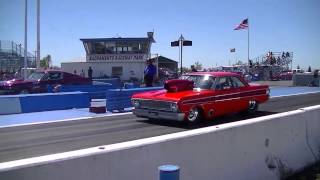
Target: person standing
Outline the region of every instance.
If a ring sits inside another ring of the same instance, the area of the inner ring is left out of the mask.
[[[89,66],[88,71],[88,76],[91,80],[92,78],[93,71],[91,67],[92,66]]]
[[[85,77],[85,74],[83,69],[82,68],[80,75],[80,76]]]
[[[156,68],[154,64],[153,66],[153,62],[150,58],[148,61],[147,59],[147,66],[145,67],[144,74],[144,81],[146,85],[146,87],[151,87],[153,86],[153,82],[156,74]]]

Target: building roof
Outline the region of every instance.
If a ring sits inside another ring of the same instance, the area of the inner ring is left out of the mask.
[[[177,61],[173,60],[163,56],[158,56],[158,59],[159,64],[160,62],[163,63],[177,63]],[[150,59],[155,60],[157,59],[157,57],[155,57]]]
[[[133,38],[124,38],[118,37],[120,38],[81,38],[80,40],[83,42],[103,42],[101,41],[108,42],[106,41],[113,42],[126,42],[130,41],[134,42],[139,41],[145,41],[149,42],[151,40],[152,43],[152,39],[148,38],[149,37]]]

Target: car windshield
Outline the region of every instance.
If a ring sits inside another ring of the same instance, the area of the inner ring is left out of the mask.
[[[189,80],[194,82],[195,84],[195,88],[206,89],[211,89],[212,86],[215,81],[215,77],[213,77],[209,75],[184,75],[180,77],[180,79]]]
[[[38,80],[42,78],[45,74],[44,72],[35,72],[31,74],[27,79],[28,80]]]

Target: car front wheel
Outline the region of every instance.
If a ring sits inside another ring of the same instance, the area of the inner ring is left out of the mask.
[[[242,115],[246,115],[244,116],[249,115],[256,113],[258,109],[258,105],[257,101],[253,100],[251,100],[248,102],[248,106],[246,110],[240,111],[241,116]]]
[[[256,113],[256,112],[258,109],[258,105],[257,101],[253,100],[250,100],[249,103],[247,112],[249,113],[247,114],[252,114]]]
[[[196,108],[192,108],[189,112],[187,118],[189,124],[196,124],[200,122],[202,114],[202,111],[198,108],[194,107]]]

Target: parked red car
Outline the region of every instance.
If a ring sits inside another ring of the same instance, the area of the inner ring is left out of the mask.
[[[244,111],[242,112],[252,113],[256,112],[259,104],[266,102],[269,98],[269,88],[267,85],[249,84],[238,74],[229,72],[195,72],[182,76],[180,79],[167,81],[164,86],[165,90],[150,91],[133,95],[132,102],[134,107],[133,112],[136,116],[149,118],[152,119],[164,119],[178,121],[186,121],[192,124],[198,123],[201,120],[209,120],[215,117],[231,113]]]
[[[280,75],[280,79],[283,80],[292,80],[293,74],[293,72],[289,71],[287,72],[282,72]]]
[[[9,80],[0,82],[0,94],[15,94],[38,93],[42,93],[47,92],[48,86],[65,85],[65,84],[72,85],[88,84],[92,84],[92,83],[91,79],[72,74],[65,72],[57,70],[48,70],[46,71],[38,71],[31,74],[26,80],[16,79]]]

